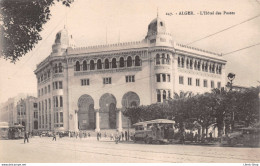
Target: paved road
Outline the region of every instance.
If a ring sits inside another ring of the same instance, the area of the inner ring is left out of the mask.
[[[208,163],[212,162],[217,163],[260,163],[260,148],[227,147],[208,146],[190,145],[153,145],[140,143],[126,142],[116,144],[112,141],[103,139],[99,142],[93,138],[80,139],[70,138],[63,138],[61,139],[57,138],[57,142],[53,141],[51,137],[44,137],[42,138],[36,137],[31,139],[30,138],[30,143],[24,145],[23,140],[0,140],[0,163],[11,163],[15,162],[20,163],[41,163],[45,162],[52,163],[62,163],[66,162],[75,163],[88,163],[86,162],[103,163],[123,162],[132,163],[188,163],[201,162]]]

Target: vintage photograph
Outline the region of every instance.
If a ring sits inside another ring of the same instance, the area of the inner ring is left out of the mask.
[[[164,0],[160,1],[152,0],[0,0],[0,7],[0,116],[0,165],[26,165],[43,163],[47,164],[70,163],[181,163],[187,164],[204,163],[226,164],[231,163],[246,166],[258,166],[260,162],[260,66],[260,0]]]

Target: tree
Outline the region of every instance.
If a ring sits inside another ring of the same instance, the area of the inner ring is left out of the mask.
[[[0,45],[1,53],[1,57],[3,56],[4,58],[9,60],[14,64],[19,58],[23,56],[34,48],[37,43],[42,39],[39,33],[43,30],[43,25],[49,20],[51,15],[50,12],[50,7],[55,4],[55,1],[62,2],[63,5],[69,7],[74,0],[1,0],[0,3],[1,14],[0,21],[1,21],[0,30],[1,35],[0,38],[2,42]]]

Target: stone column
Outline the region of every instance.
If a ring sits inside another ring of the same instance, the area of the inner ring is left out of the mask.
[[[118,128],[117,128],[120,133],[122,130],[122,110],[118,110]]]
[[[99,114],[99,110],[94,111],[96,112],[96,127],[95,131],[98,132],[100,131],[100,125],[99,118],[100,120]]]

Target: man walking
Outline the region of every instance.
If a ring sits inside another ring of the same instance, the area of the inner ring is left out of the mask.
[[[24,134],[24,144],[26,143],[26,139],[28,144],[29,142],[29,137],[28,139],[29,135],[28,137],[28,132],[25,131]]]
[[[53,132],[53,137],[52,141],[55,140],[56,142],[56,134],[57,133]]]
[[[125,132],[125,138],[127,142],[128,140],[128,135],[126,130]]]

